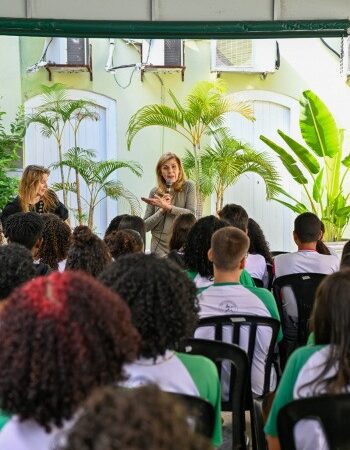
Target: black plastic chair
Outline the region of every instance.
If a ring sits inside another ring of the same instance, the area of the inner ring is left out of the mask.
[[[167,394],[171,396],[183,404],[187,412],[187,418],[190,425],[193,426],[193,430],[197,433],[201,434],[211,439],[213,435],[213,432],[215,424],[215,413],[214,408],[209,402],[202,398],[184,394],[167,392]]]
[[[251,414],[253,406],[250,384],[250,372],[247,354],[239,347],[235,345],[211,340],[189,338],[182,340],[180,350],[187,353],[205,356],[214,362],[217,366],[219,375],[221,374],[222,363],[228,361],[231,365],[228,400],[222,400],[221,405],[222,411],[232,411],[232,450],[246,449],[245,432],[245,414],[246,404],[250,404]],[[251,422],[252,426],[253,446],[255,442],[255,434],[253,431],[255,423],[253,417]]]
[[[258,278],[252,277],[256,286],[256,287],[260,287],[262,288],[264,287],[263,282],[262,280]]]
[[[286,254],[290,252],[284,251],[271,251],[271,253],[273,257],[277,256],[281,254]]]
[[[277,420],[279,438],[282,450],[296,450],[296,446],[294,440],[294,426],[299,420],[306,419],[310,419],[319,420],[324,432],[330,450],[349,450],[350,446],[350,429],[349,425],[350,409],[350,394],[342,394],[338,395],[326,395],[318,397],[301,399],[292,402],[286,405],[280,410]]]
[[[297,337],[295,342],[286,342],[286,346],[284,358],[286,359],[293,350],[298,347],[306,344],[308,336],[308,323],[314,303],[316,291],[318,286],[326,275],[317,273],[299,273],[279,277],[275,279],[272,286],[273,292],[280,314],[282,326],[282,330],[285,332],[286,326],[283,308],[282,309],[283,297],[283,288],[290,287],[296,300],[297,306],[298,316]]]

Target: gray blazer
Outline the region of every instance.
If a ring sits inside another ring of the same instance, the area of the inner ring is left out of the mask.
[[[195,214],[196,202],[195,184],[191,181],[186,181],[181,191],[177,192],[173,195],[172,202],[173,207],[170,213],[163,213],[162,209],[148,204],[147,206],[144,218],[146,229],[146,231],[151,231],[152,236],[151,243],[151,251],[161,256],[166,255],[169,251],[169,243],[171,238],[173,223],[176,216],[187,213],[191,213]],[[153,188],[148,196],[152,198],[157,191],[157,188]]]

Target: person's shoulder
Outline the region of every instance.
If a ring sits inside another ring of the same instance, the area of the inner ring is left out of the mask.
[[[210,359],[206,357],[201,355],[197,355],[189,354],[181,352],[177,352],[176,354],[181,361],[186,365],[189,364],[192,366],[198,366],[202,372],[207,374],[211,372],[213,372],[216,376],[217,374],[217,369],[215,364]]]
[[[314,355],[318,353],[323,351],[326,347],[325,345],[306,345],[304,346],[299,348],[294,351],[289,358],[287,364],[290,365],[297,366],[298,368],[299,369],[306,364],[307,361]]]

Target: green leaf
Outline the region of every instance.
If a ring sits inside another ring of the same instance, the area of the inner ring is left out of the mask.
[[[350,217],[350,206],[345,206],[347,207],[343,207],[337,210],[335,213],[337,217],[347,217],[349,221]]]
[[[345,157],[342,161],[342,163],[345,167],[350,168],[350,153],[349,155]]]
[[[307,210],[307,209],[302,208],[298,205],[293,205],[287,202],[281,200],[277,198],[274,198],[272,199],[283,205],[287,207],[297,214],[301,214],[308,211]]]
[[[287,144],[293,151],[302,163],[311,174],[315,174],[319,173],[320,169],[320,165],[318,161],[312,154],[308,149],[280,130],[278,130],[278,133]]]
[[[307,184],[309,180],[307,180],[298,166],[296,160],[288,153],[281,147],[269,139],[262,135],[261,134],[260,139],[279,155],[281,161],[286,168],[294,179],[294,180],[300,184]]]
[[[302,136],[307,144],[315,153],[318,157],[332,157],[336,154],[342,151],[339,136],[339,131],[332,115],[326,106],[316,94],[310,90],[303,91],[303,98],[300,102],[302,106],[300,118],[300,128]]]
[[[317,176],[314,183],[313,188],[313,194],[312,192],[313,197],[316,202],[320,202],[322,199],[323,194],[324,190],[323,179],[323,171],[324,173],[323,167],[322,169]]]

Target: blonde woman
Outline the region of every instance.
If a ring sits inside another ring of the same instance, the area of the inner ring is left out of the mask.
[[[152,236],[151,245],[151,251],[161,256],[166,255],[169,251],[169,242],[171,237],[173,224],[176,216],[187,213],[195,213],[196,202],[195,189],[194,184],[186,179],[181,161],[176,154],[169,152],[161,156],[156,166],[157,186],[152,189],[148,198],[142,197],[142,200],[148,204],[144,218],[146,231],[151,231]]]
[[[19,195],[5,206],[1,216],[1,220],[4,225],[7,218],[11,215],[18,212],[23,212],[34,211],[38,213],[53,213],[60,217],[63,221],[68,218],[68,210],[59,200],[55,192],[48,188],[48,179],[50,172],[48,169],[42,166],[30,165],[25,168],[20,182],[19,191]]]

